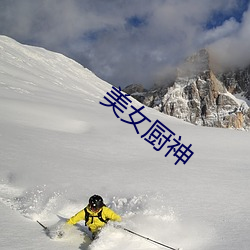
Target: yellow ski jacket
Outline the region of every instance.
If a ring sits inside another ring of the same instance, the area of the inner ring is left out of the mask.
[[[85,208],[89,214],[89,216],[88,221],[85,221],[86,224],[92,233],[95,233],[107,223],[103,222],[109,220],[121,222],[121,217],[112,210],[109,208],[105,206],[103,206],[99,211],[95,212],[91,211],[88,207]],[[75,224],[81,220],[85,220],[85,210],[83,209],[73,216],[67,221],[67,225],[68,224],[74,225]],[[103,220],[105,221],[103,221],[98,218],[98,216],[100,213],[101,210],[101,217]]]

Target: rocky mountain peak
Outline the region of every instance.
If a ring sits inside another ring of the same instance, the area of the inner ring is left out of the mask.
[[[228,128],[247,129],[250,127],[250,109],[245,101],[237,98],[233,94],[237,92],[248,93],[243,88],[249,85],[250,74],[243,70],[239,73],[231,72],[220,74],[215,74],[212,68],[210,57],[208,50],[203,49],[189,57],[178,67],[176,79],[173,84],[154,88],[148,91],[142,89],[141,87],[139,92],[127,92],[145,105],[152,107],[168,115],[174,116],[197,125]]]
[[[197,75],[201,75],[206,73],[209,69],[210,71],[210,65],[209,54],[207,50],[206,49],[202,49],[193,55],[189,57],[178,67],[177,72],[177,77],[193,77]]]

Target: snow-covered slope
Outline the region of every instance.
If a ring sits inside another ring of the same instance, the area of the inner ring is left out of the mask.
[[[83,249],[100,250],[109,249],[136,250],[163,249],[157,245],[109,225],[102,232],[99,239],[91,244],[79,227],[73,227],[62,240],[52,240],[44,234],[41,227],[36,223],[37,219],[52,227],[59,219],[57,215],[68,218],[87,204],[89,196],[95,193],[102,195],[107,205],[113,209],[123,217],[122,226],[172,247],[181,247],[186,250],[210,250],[215,249],[226,250],[235,249],[248,250],[250,246],[249,232],[250,204],[249,198],[250,190],[249,148],[250,136],[248,132],[197,127],[160,113],[152,109],[145,107],[141,112],[152,121],[145,121],[137,126],[141,134],[137,134],[133,126],[116,118],[112,108],[101,105],[107,92],[111,91],[112,86],[100,79],[77,63],[61,55],[39,48],[24,46],[9,38],[0,36],[0,45],[0,198],[1,224],[0,249]],[[181,162],[175,165],[176,159],[171,152],[166,158],[167,147],[158,152],[141,137],[157,119],[176,134],[176,139],[182,135],[181,142],[187,146],[191,143],[194,154],[185,165]],[[133,105],[137,108],[142,107],[140,103],[133,101]],[[128,113],[124,112],[122,118],[129,120]]]

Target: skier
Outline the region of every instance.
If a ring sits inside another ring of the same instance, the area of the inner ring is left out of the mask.
[[[89,198],[89,203],[86,207],[70,218],[67,222],[67,224],[71,225],[75,224],[81,220],[85,220],[85,224],[89,229],[92,233],[92,238],[94,239],[97,235],[101,228],[105,226],[105,225],[109,220],[121,222],[121,217],[112,210],[110,208],[106,207],[101,196],[97,195],[94,195]]]

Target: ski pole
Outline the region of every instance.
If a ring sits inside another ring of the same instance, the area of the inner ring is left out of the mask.
[[[172,250],[181,250],[178,248],[174,248],[166,245],[162,243],[156,241],[144,236],[130,230],[125,228],[121,228],[124,230],[130,233],[145,239],[152,242],[162,246],[168,248]]]
[[[37,220],[37,223],[43,227],[45,229],[43,230],[48,230],[48,228],[42,224],[42,223]]]

